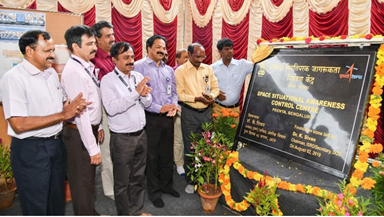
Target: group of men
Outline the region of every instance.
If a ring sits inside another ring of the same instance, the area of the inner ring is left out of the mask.
[[[11,162],[24,215],[64,215],[64,204],[63,187],[66,174],[70,185],[75,215],[97,215],[94,205],[95,177],[96,166],[101,164],[101,172],[104,194],[114,200],[118,215],[151,215],[143,211],[145,189],[155,207],[163,207],[162,194],[169,194],[177,199],[180,195],[173,187],[173,162],[179,174],[188,174],[188,160],[184,155],[190,152],[190,142],[189,135],[193,132],[202,132],[201,123],[212,121],[212,110],[227,108],[238,109],[240,93],[246,75],[252,72],[252,62],[233,59],[233,42],[225,38],[218,41],[217,48],[222,58],[211,66],[202,63],[206,57],[204,48],[199,42],[189,45],[187,50],[181,48],[176,55],[177,65],[173,68],[166,65],[167,41],[163,36],[155,35],[146,40],[147,56],[135,63],[134,58],[134,48],[127,42],[115,42],[113,26],[105,21],[100,21],[91,28],[85,25],[73,26],[65,32],[65,39],[71,55],[62,72],[61,82],[52,66],[55,57],[53,40],[47,32],[38,30],[27,31],[19,40],[19,47],[24,56],[24,60],[5,74],[1,81],[1,87],[5,117],[9,123],[8,132],[12,137],[11,150]],[[187,175],[186,193],[194,193],[194,188]]]

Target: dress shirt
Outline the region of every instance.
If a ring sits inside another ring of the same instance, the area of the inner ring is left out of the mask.
[[[90,61],[94,64],[95,68],[95,69],[99,69],[98,76],[100,82],[103,77],[104,76],[110,72],[115,68],[115,65],[113,61],[112,62],[112,57],[106,52],[100,48],[98,48],[95,57]]]
[[[223,63],[222,59],[219,60],[211,65],[213,69],[218,82],[219,87],[221,91],[225,92],[226,100],[220,101],[217,98],[216,101],[224,105],[230,106],[235,104],[239,102],[240,97],[240,93],[245,80],[246,75],[251,73],[253,69],[253,63],[244,59],[238,60],[232,58],[232,59],[228,67]]]
[[[173,68],[174,71],[180,66],[176,63],[176,64]]]
[[[150,107],[152,100],[151,94],[148,94],[147,97],[141,97],[135,89],[138,83],[144,78],[142,74],[134,71],[130,71],[130,78],[116,68],[115,69],[120,75],[132,90],[130,92],[128,88],[113,71],[104,76],[100,87],[103,104],[107,112],[109,129],[116,133],[129,133],[138,131],[144,128],[146,123],[144,107]]]
[[[9,70],[3,77],[0,85],[3,98],[3,104],[5,119],[18,116],[22,117],[35,116],[46,116],[62,112],[63,107],[64,95],[56,71],[52,68],[48,68],[42,72],[29,62],[24,59],[21,63]],[[62,122],[40,129],[32,130],[16,134],[8,122],[8,134],[13,137],[20,139],[34,136],[35,137],[49,137],[59,133],[62,129]]]
[[[98,148],[95,137],[93,133],[91,125],[99,125],[101,121],[102,111],[99,87],[95,84],[91,76],[95,77],[92,73],[88,74],[84,68],[87,68],[89,72],[93,72],[94,66],[91,62],[86,62],[82,59],[75,55],[71,55],[72,58],[68,60],[63,70],[61,80],[62,86],[65,91],[69,100],[73,100],[81,91],[83,94],[83,98],[88,102],[92,102],[81,114],[74,117],[70,122],[77,125],[82,141],[90,156],[94,156],[100,152],[99,146]],[[73,58],[81,62],[79,63],[72,59]]]
[[[218,83],[212,68],[208,65],[201,63],[198,69],[193,66],[189,60],[186,63],[177,68],[176,73],[177,92],[179,97],[179,100],[187,104],[192,107],[199,109],[205,108],[208,106],[201,102],[195,102],[195,97],[202,96],[202,93],[206,93],[206,88],[208,83],[210,90],[209,96],[210,94],[214,98],[218,97],[219,92]],[[208,76],[208,82],[204,81],[206,76]]]
[[[164,105],[170,104],[177,105],[178,99],[176,91],[175,75],[173,69],[162,61],[161,62],[160,66],[157,66],[155,62],[148,57],[146,57],[135,63],[134,70],[141,73],[142,75],[150,77],[150,81],[146,84],[152,88],[152,103],[150,107],[146,108],[147,111],[155,113],[160,113],[161,107]],[[167,94],[167,86],[171,84],[171,94]]]

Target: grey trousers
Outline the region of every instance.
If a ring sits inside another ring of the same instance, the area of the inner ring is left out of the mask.
[[[115,202],[118,215],[139,215],[143,213],[143,209],[144,203],[146,182],[145,178],[145,174],[147,155],[147,136],[145,131],[144,131],[138,135],[130,135],[122,133],[115,133],[111,132],[111,138],[110,142],[111,152],[111,156],[113,164],[114,182],[114,186]]]

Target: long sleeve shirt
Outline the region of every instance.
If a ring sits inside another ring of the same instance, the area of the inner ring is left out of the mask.
[[[190,106],[199,109],[203,109],[209,106],[201,102],[195,102],[195,97],[202,96],[202,93],[206,93],[208,85],[210,90],[209,94],[214,98],[218,97],[219,92],[218,83],[213,70],[210,66],[202,63],[197,70],[194,66],[193,66],[189,60],[186,63],[180,66],[176,70],[176,75],[177,93],[180,101],[184,102]]]
[[[98,78],[101,82],[101,80],[103,77],[104,76],[110,72],[115,68],[115,65],[113,61],[112,62],[112,58],[110,55],[100,48],[98,48],[94,58],[90,61],[94,64],[95,68],[95,70],[99,70],[98,74]]]
[[[52,68],[48,68],[42,72],[29,62],[25,58],[22,62],[7,72],[1,80],[0,88],[3,96],[3,104],[5,119],[18,116],[22,117],[35,116],[46,116],[62,112],[64,96],[56,71]],[[62,122],[40,129],[32,130],[20,133],[16,134],[8,122],[8,135],[16,138],[23,139],[29,137],[49,137],[56,134],[62,130]]]
[[[244,59],[238,60],[232,58],[232,59],[228,67],[223,63],[222,59],[219,60],[211,65],[214,71],[216,77],[218,81],[219,89],[224,92],[225,92],[226,100],[220,101],[217,98],[216,101],[224,105],[230,106],[235,104],[239,102],[240,97],[240,93],[245,80],[246,75],[251,73],[253,69],[253,63]]]
[[[149,58],[145,57],[134,64],[134,71],[140,72],[144,76],[149,76],[151,80],[146,84],[152,88],[151,96],[152,94],[152,105],[145,109],[150,112],[156,113],[160,113],[161,107],[164,105],[170,104],[177,105],[178,99],[176,91],[176,85],[174,72],[172,68],[161,61],[160,66],[157,66],[155,62]]]
[[[68,61],[63,70],[61,80],[62,86],[69,100],[73,100],[81,91],[83,93],[83,97],[88,102],[92,102],[80,115],[76,115],[70,122],[76,125],[79,131],[81,139],[90,156],[94,156],[101,151],[97,145],[95,137],[92,130],[92,125],[99,125],[101,121],[102,111],[99,87],[95,84],[95,80],[97,80],[92,73],[95,66],[91,62],[87,62],[75,55],[71,55],[71,57]],[[91,73],[89,75],[85,69],[85,68]],[[72,59],[73,57],[80,62],[78,62]]]
[[[100,88],[101,90],[102,101],[108,115],[108,123],[110,131],[117,133],[129,133],[138,131],[144,128],[146,122],[144,108],[149,107],[153,101],[150,93],[145,97],[140,96],[138,92],[135,89],[138,83],[144,78],[142,74],[134,71],[130,71],[130,78],[116,68],[115,69],[118,75],[113,71],[103,77]],[[119,76],[125,81],[128,87],[120,80]],[[131,91],[127,88],[130,87]]]

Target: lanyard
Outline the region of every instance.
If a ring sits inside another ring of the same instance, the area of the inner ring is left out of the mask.
[[[128,85],[126,82],[119,74],[116,70],[115,68],[114,70],[115,74],[116,74],[122,83],[127,87],[130,92],[132,92],[132,90],[129,83]],[[136,84],[136,78],[132,73],[131,76],[133,76],[135,87],[137,87]]]
[[[71,58],[82,66],[83,66],[84,69],[91,78],[93,82],[94,82],[97,87],[100,87],[100,85],[98,81],[99,80],[96,80],[94,76],[92,76],[88,69],[84,67],[82,63],[78,60],[72,57]]]

